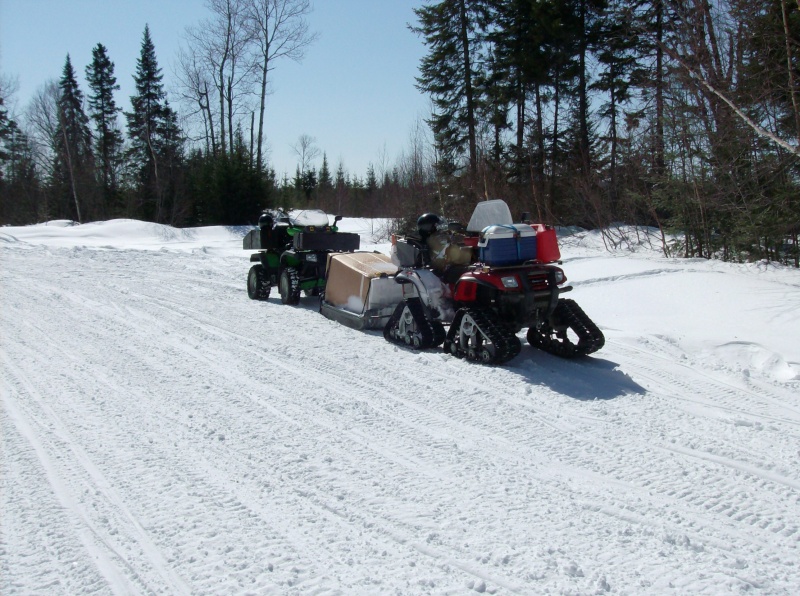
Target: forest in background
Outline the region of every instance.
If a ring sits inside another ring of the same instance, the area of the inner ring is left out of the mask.
[[[101,42],[95,46],[86,73],[89,89],[81,90],[68,55],[59,80],[47,82],[19,115],[3,108],[14,87],[6,77],[0,85],[0,224],[24,224],[56,219],[88,221],[127,217],[180,226],[253,224],[264,207],[318,207],[341,215],[411,219],[428,210],[465,221],[477,200],[503,197],[515,213],[530,212],[534,219],[555,225],[607,228],[618,223],[655,227],[684,239],[673,254],[732,260],[768,259],[800,267],[800,0],[548,0],[445,0],[424,2],[410,25],[426,48],[416,85],[432,99],[432,112],[425,120],[412,123],[407,148],[394,159],[379,154],[365,172],[347,172],[342,163],[332,165],[310,134],[298,135],[296,174],[278,179],[265,153],[264,122],[269,75],[285,59],[299,60],[316,37],[307,27],[310,0],[207,0],[210,17],[189,30],[179,60],[179,80],[169,102],[148,28],[144,29],[130,113],[118,108],[114,65]]]

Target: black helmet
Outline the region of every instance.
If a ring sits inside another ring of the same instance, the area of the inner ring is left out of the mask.
[[[262,229],[266,228],[271,229],[273,225],[274,219],[272,215],[267,212],[263,212],[259,218],[258,223],[258,228]]]
[[[441,218],[437,215],[432,213],[426,213],[419,217],[417,221],[417,227],[420,238],[425,239],[438,230],[442,222]]]

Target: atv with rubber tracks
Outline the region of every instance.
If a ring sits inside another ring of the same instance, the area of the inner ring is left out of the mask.
[[[558,264],[560,258],[554,230],[538,225],[512,223],[510,212],[503,201],[486,201],[478,204],[463,237],[452,234],[450,230],[437,231],[449,235],[449,242],[472,248],[472,259],[468,265],[448,266],[434,270],[425,237],[407,239],[398,245],[398,255],[406,254],[405,265],[394,279],[404,286],[404,300],[399,303],[384,329],[386,341],[419,349],[442,346],[444,351],[460,358],[487,364],[503,364],[519,354],[522,345],[516,334],[526,327],[529,345],[561,357],[570,358],[588,355],[603,347],[603,333],[575,302],[560,296],[572,290]],[[434,293],[442,297],[436,300],[430,299]]]

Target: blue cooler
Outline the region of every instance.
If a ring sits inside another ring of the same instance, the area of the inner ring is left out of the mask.
[[[482,230],[478,244],[480,261],[491,266],[502,266],[518,264],[525,261],[536,259],[536,231],[528,224],[510,224],[508,225],[494,225],[488,226]]]

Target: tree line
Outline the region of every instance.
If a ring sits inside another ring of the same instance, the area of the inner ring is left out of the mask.
[[[681,234],[680,255],[732,259],[771,259],[798,265],[800,213],[800,0],[439,0],[415,10],[419,22],[413,27],[427,46],[417,86],[431,96],[435,107],[429,120],[437,153],[436,174],[443,202],[466,203],[477,197],[502,197],[545,222],[606,229],[615,222],[645,224]]]
[[[209,18],[188,30],[178,65],[178,110],[168,103],[149,30],[145,28],[130,111],[124,113],[125,131],[119,127],[114,66],[101,43],[95,47],[85,75],[90,90],[84,99],[68,55],[60,80],[43,87],[19,122],[2,107],[9,89],[0,85],[0,223],[24,223],[64,217],[78,221],[130,217],[178,225],[238,224],[252,222],[264,206],[312,206],[351,216],[412,218],[425,211],[437,211],[455,219],[466,219],[478,199],[503,197],[517,213],[528,212],[545,223],[607,229],[618,222],[655,227],[683,238],[677,254],[738,260],[766,258],[799,265],[800,183],[800,0],[444,0],[424,2],[410,27],[426,46],[416,86],[431,98],[431,115],[412,125],[405,150],[391,161],[382,151],[363,176],[348,173],[341,162],[333,166],[308,134],[300,135],[295,148],[298,164],[294,176],[276,177],[265,150],[266,98],[270,73],[282,59],[299,60],[316,37],[307,24],[309,0],[208,0]]]

